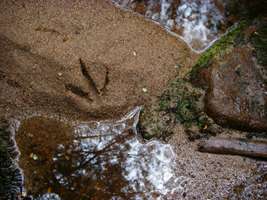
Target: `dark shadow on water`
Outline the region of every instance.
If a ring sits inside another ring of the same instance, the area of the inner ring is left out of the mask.
[[[134,133],[128,130],[124,133],[109,139],[100,149],[95,146],[82,147],[85,139],[91,136],[75,137],[73,135],[74,130],[69,126],[59,121],[41,117],[33,117],[22,122],[17,134],[16,138],[21,154],[19,163],[25,174],[25,186],[29,195],[31,195],[35,198],[44,193],[51,192],[58,194],[63,200],[94,199],[110,199],[113,197],[119,197],[124,199],[131,198],[135,193],[129,188],[127,189],[128,182],[123,176],[121,162],[124,158],[123,151],[127,149],[127,145],[123,145],[125,140],[133,136]],[[117,160],[113,163],[109,161],[115,158]]]

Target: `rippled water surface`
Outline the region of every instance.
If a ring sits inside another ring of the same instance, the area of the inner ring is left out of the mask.
[[[139,116],[140,108],[138,107],[119,120],[113,122],[105,121],[101,122],[79,123],[72,128],[64,125],[63,123],[55,120],[36,117],[31,118],[22,123],[17,135],[17,140],[22,154],[20,164],[25,173],[26,189],[28,194],[40,199],[69,199],[73,200],[78,199],[175,199],[175,194],[183,192],[183,184],[187,179],[180,176],[176,176],[174,170],[176,166],[175,156],[171,146],[157,141],[151,141],[147,143],[140,140],[137,134],[136,127]]]
[[[149,19],[161,24],[166,29],[181,36],[188,44],[193,50],[198,51],[202,51],[206,48],[224,32],[225,30],[224,4],[223,1],[217,0],[109,0],[113,3],[119,7],[122,8],[134,11],[144,16]]]

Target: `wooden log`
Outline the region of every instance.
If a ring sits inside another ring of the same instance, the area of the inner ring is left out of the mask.
[[[224,154],[239,155],[253,157],[259,158],[263,158],[267,159],[267,142],[265,141],[254,141],[242,139],[236,139],[218,138],[215,138],[200,142],[198,150],[202,152],[214,153],[219,154]]]

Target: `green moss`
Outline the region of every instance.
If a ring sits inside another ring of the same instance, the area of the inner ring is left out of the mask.
[[[215,56],[224,52],[231,46],[235,44],[235,41],[238,36],[240,36],[242,31],[246,25],[246,23],[247,22],[243,21],[239,23],[230,28],[228,32],[224,35],[217,41],[208,49],[201,55],[197,62],[192,68],[188,75],[189,79],[192,80],[195,78],[196,78],[198,71],[203,68],[208,67],[212,60]]]
[[[176,79],[171,85],[168,90],[166,90],[162,96],[161,96],[159,105],[160,111],[162,111],[173,114],[175,117],[175,121],[185,125],[186,127],[190,127],[193,124],[198,125],[203,124],[201,123],[203,122],[199,123],[199,119],[202,114],[203,106],[201,103],[201,99],[202,93],[197,89],[192,87],[191,84],[186,81],[181,79]]]
[[[168,119],[167,121],[165,120],[163,115],[160,115],[163,113],[158,110],[158,107],[151,107],[153,108],[148,108],[142,113],[141,114],[139,126],[139,131],[142,135],[143,138],[148,140],[154,137],[165,139],[166,139],[167,136],[171,134],[170,131],[171,130],[170,123],[167,123]]]
[[[140,131],[142,135],[145,139],[150,139],[154,137],[160,138],[166,140],[172,133],[173,127],[178,124],[182,125],[186,128],[191,128],[189,127],[195,126],[201,129],[208,124],[208,118],[203,111],[203,103],[204,91],[198,88],[193,87],[191,83],[190,83],[185,80],[177,78],[170,85],[161,96],[158,101],[158,103],[151,107],[145,109],[141,115],[140,124]]]
[[[159,110],[164,110],[168,108],[168,101],[171,99],[167,99],[161,98],[159,102]]]

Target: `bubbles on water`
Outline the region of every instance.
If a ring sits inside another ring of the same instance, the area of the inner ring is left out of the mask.
[[[60,196],[54,193],[47,193],[43,195],[42,196],[37,198],[36,200],[61,200],[61,198],[59,197]]]
[[[111,0],[114,4],[122,8],[129,9],[139,13],[152,20],[159,23],[168,30],[179,34],[185,41],[190,46],[197,51],[202,51],[206,48],[223,32],[225,21],[224,15],[223,11],[224,5],[222,1],[209,0],[182,0],[178,1],[170,0],[149,0],[145,1],[143,0],[139,1],[127,0]]]
[[[176,24],[182,28],[182,34],[185,40],[190,44],[198,49],[204,48],[209,45],[212,40],[216,39],[217,35],[219,32],[218,28],[221,23],[223,23],[223,17],[218,8],[217,8],[212,0],[191,0],[193,1],[182,0],[176,11]]]
[[[163,198],[167,199],[173,195],[180,192],[179,188],[181,181],[181,177],[177,177],[174,171],[175,167],[175,156],[171,146],[167,144],[164,144],[158,141],[152,141],[148,143],[144,144],[139,142],[135,137],[134,139],[127,141],[127,142],[130,147],[127,153],[127,158],[124,163],[122,163],[124,170],[123,175],[128,181],[131,188],[137,193],[139,197],[143,197],[145,199],[154,199],[155,195],[159,199]]]

